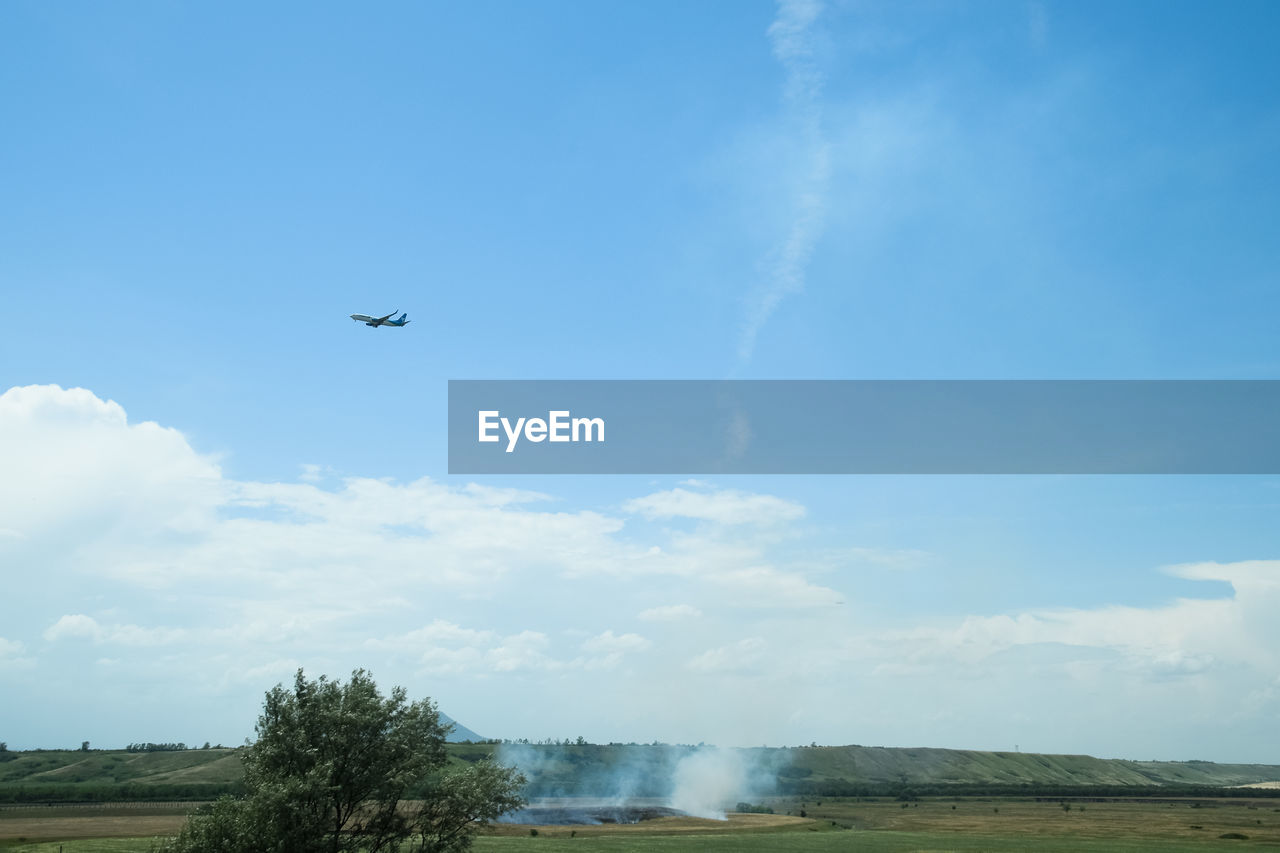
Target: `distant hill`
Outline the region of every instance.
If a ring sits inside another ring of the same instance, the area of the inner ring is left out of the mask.
[[[1124,786],[1183,785],[1229,786],[1280,780],[1280,766],[1256,764],[1224,764],[1198,761],[1174,762],[1103,759],[1090,756],[920,748],[854,746],[791,748],[789,762],[778,771],[780,778],[818,783],[825,780],[861,783],[1052,785],[1120,785]]]
[[[442,723],[454,725],[454,729],[447,738],[447,741],[454,743],[466,741],[478,742],[486,739],[442,712],[440,712],[439,716]]]
[[[63,751],[7,751],[0,754],[0,802],[43,801],[88,801],[154,799],[204,799],[240,790],[243,774],[239,749],[211,749],[140,752],[117,750]]]
[[[740,750],[764,785],[759,793],[766,794],[771,779],[774,793],[828,795],[892,794],[910,788],[918,791],[976,793],[979,788],[999,789],[1009,792],[1034,789],[1128,789],[1192,786],[1225,790],[1232,786],[1280,780],[1280,766],[1221,764],[1206,762],[1140,762],[1084,756],[920,748],[851,747],[753,748]],[[534,796],[615,795],[625,791],[636,796],[663,796],[670,791],[670,781],[679,760],[694,751],[694,747],[639,745],[528,745],[498,746],[498,759],[517,762],[527,771]]]
[[[841,746],[792,748],[753,748],[740,751],[768,778],[776,779],[778,793],[833,795],[871,791],[878,795],[908,787],[935,792],[985,786],[1024,790],[1039,788],[1106,788],[1113,791],[1165,788],[1175,795],[1179,786],[1198,786],[1244,795],[1237,786],[1280,781],[1280,765],[1222,764],[1200,761],[1172,762],[1101,759],[1088,756],[939,749]],[[0,802],[76,800],[203,799],[238,790],[242,780],[241,749],[129,752],[122,750],[0,752]],[[631,796],[663,796],[669,793],[674,764],[695,748],[657,745],[509,745],[455,742],[484,739],[466,727],[458,726],[447,749],[451,764],[461,766],[495,755],[501,760],[519,759],[530,778],[533,795],[609,795],[600,788],[623,780]],[[1275,791],[1257,788],[1247,795],[1263,796]]]

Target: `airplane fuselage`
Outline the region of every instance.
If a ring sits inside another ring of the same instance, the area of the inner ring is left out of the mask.
[[[349,317],[354,321],[361,322],[370,327],[387,326],[402,327],[410,322],[405,316],[394,320],[389,319],[390,315],[386,317],[373,317],[369,315],[359,314],[353,314]]]

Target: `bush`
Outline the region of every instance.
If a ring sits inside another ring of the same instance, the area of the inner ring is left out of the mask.
[[[774,809],[768,805],[760,804],[754,804],[746,802],[738,802],[734,810],[739,813],[774,814]]]

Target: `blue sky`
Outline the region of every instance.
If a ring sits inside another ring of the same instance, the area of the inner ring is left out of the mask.
[[[14,746],[180,740],[237,742],[250,733],[263,691],[298,667],[338,675],[363,665],[487,735],[738,743],[877,743],[1279,762],[1271,732],[1280,708],[1280,636],[1265,615],[1280,603],[1279,480],[1266,477],[739,477],[709,482],[637,477],[460,478],[445,473],[445,391],[450,378],[1276,378],[1278,147],[1276,8],[1266,3],[797,3],[272,5],[7,3],[0,13],[1,290],[9,322],[0,344],[0,514],[0,560],[11,606],[0,624],[0,687],[27,700],[0,708],[0,736]],[[399,309],[414,322],[402,331],[354,326],[345,315]]]

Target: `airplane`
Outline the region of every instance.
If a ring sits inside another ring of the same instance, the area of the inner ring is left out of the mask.
[[[366,325],[375,328],[383,325],[397,327],[403,327],[412,321],[407,320],[407,313],[402,314],[398,319],[389,319],[397,313],[394,311],[389,314],[378,318],[363,314],[353,314],[349,317],[354,321],[362,322]]]

